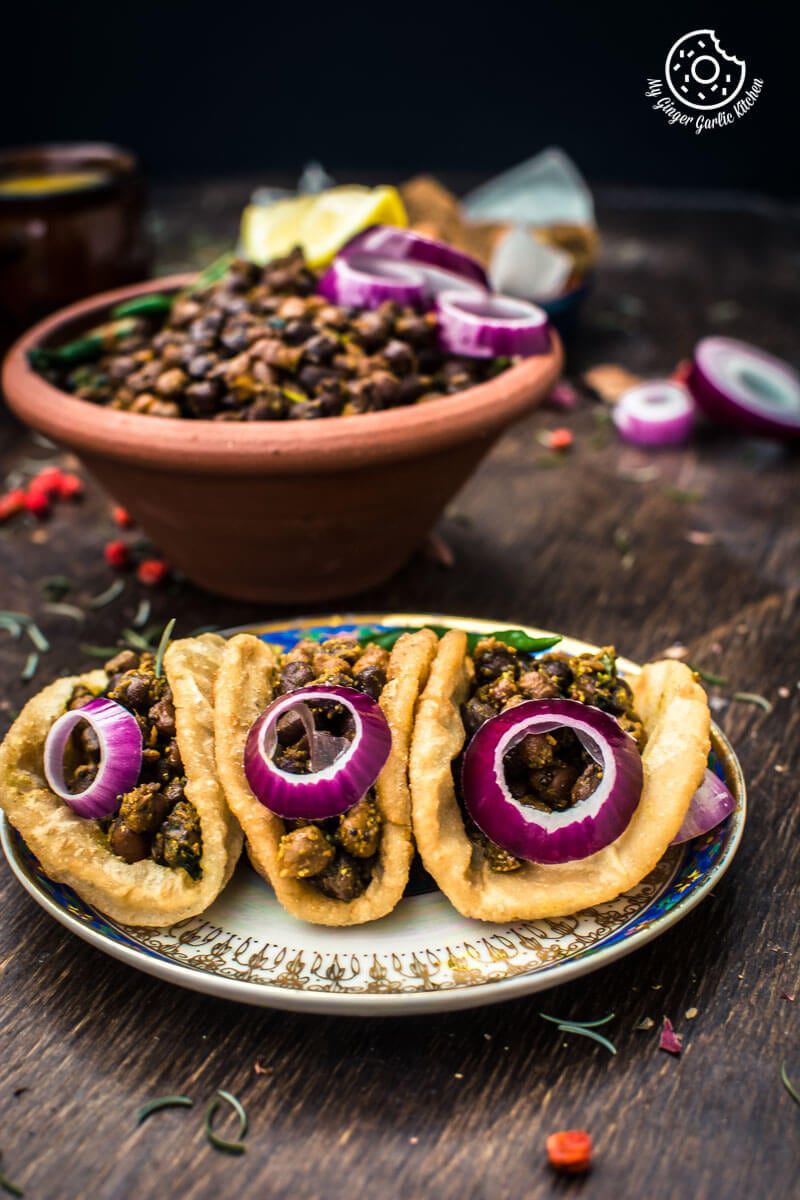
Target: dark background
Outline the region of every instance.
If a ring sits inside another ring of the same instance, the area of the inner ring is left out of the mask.
[[[642,3],[621,5],[347,5],[207,3],[181,0],[112,4],[47,2],[16,4],[4,23],[0,143],[7,145],[43,140],[104,139],[126,143],[140,154],[152,178],[291,171],[316,156],[345,179],[348,166],[389,179],[422,170],[446,169],[477,177],[510,166],[550,143],[564,146],[594,183],[666,187],[746,189],[788,198],[798,194],[792,34],[778,5],[757,5],[738,16],[732,6]],[[673,40],[697,27],[714,27],[723,47],[747,61],[748,75],[764,79],[764,91],[753,109],[730,127],[698,135],[688,128],[670,127],[644,96],[647,76],[663,76],[664,59]]]

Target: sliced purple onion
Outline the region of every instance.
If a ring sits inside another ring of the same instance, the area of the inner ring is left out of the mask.
[[[351,688],[328,685],[319,685],[298,689],[273,701],[252,726],[245,746],[244,765],[249,786],[259,802],[281,818],[321,820],[341,814],[362,798],[377,779],[390,753],[392,741],[391,731],[381,707],[367,695]],[[278,740],[277,724],[280,717],[290,712],[298,715],[303,722],[309,742],[312,771],[307,774],[292,774],[281,769],[273,762]],[[323,731],[316,731],[308,704],[314,702],[336,702],[348,711],[355,727],[352,740],[333,738]]]
[[[621,437],[626,441],[639,446],[656,446],[680,444],[688,440],[693,430],[695,419],[695,405],[687,389],[679,383],[669,380],[655,380],[636,385],[623,392],[613,409],[613,420]]]
[[[788,439],[800,437],[800,374],[784,361],[742,341],[721,337],[707,337],[697,344],[687,384],[697,404],[717,423],[753,434]]]
[[[424,276],[412,266],[387,259],[363,254],[348,258],[337,256],[319,281],[318,291],[333,303],[344,306],[375,308],[386,301],[393,301],[400,305],[425,308],[429,295]]]
[[[448,291],[438,295],[436,302],[440,341],[445,351],[457,355],[488,358],[501,356],[522,357],[548,353],[551,343],[549,320],[544,310],[526,301],[503,296],[468,292]]]
[[[490,290],[489,278],[484,268],[477,260],[444,242],[424,236],[411,230],[385,225],[375,225],[358,234],[341,249],[340,257],[351,258],[362,254],[411,264],[423,273],[430,291],[433,295],[440,290],[466,286],[486,291]]]
[[[675,845],[683,843],[708,832],[717,826],[733,812],[735,807],[735,800],[726,785],[714,772],[707,768],[702,783],[695,794],[679,831],[671,844]]]
[[[79,708],[66,712],[51,727],[44,746],[44,772],[49,788],[79,816],[88,819],[101,819],[114,813],[118,807],[120,797],[136,785],[142,765],[142,734],[135,717],[123,706],[107,698],[98,697]],[[100,763],[94,780],[81,792],[71,793],[67,787],[64,774],[64,753],[71,734],[81,722],[87,722],[97,738],[100,751]]]
[[[627,827],[640,800],[643,782],[642,760],[635,742],[608,713],[574,700],[529,700],[505,711],[484,723],[474,736],[463,759],[462,784],[464,802],[472,818],[485,835],[517,858],[541,864],[563,863],[588,857],[615,841]],[[505,779],[504,756],[528,734],[548,732],[562,727],[572,730],[587,752],[602,769],[602,777],[593,793],[566,811],[543,812],[513,798]]]

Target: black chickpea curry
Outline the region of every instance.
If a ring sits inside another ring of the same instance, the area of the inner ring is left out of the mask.
[[[510,364],[509,358],[479,358],[448,354],[439,346],[437,315],[387,300],[374,309],[333,304],[317,292],[318,279],[298,250],[263,267],[239,259],[232,262],[221,278],[209,282],[202,275],[190,291],[176,297],[144,296],[119,307],[124,314],[65,346],[31,351],[31,363],[51,382],[82,399],[114,409],[155,416],[224,421],[304,420],[377,411],[414,404],[461,391],[496,375]]]

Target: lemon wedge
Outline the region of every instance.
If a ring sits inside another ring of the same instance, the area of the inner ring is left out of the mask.
[[[287,254],[296,244],[301,246],[311,267],[320,268],[328,264],[343,245],[358,232],[374,224],[386,224],[404,227],[409,223],[400,195],[394,187],[384,186],[372,189],[358,186],[341,186],[310,196],[302,196],[279,201],[269,206],[248,205],[243,212],[241,227],[241,251],[246,258],[262,265],[272,259]]]

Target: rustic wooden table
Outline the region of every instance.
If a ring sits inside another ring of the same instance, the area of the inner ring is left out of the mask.
[[[599,406],[586,402],[573,414],[543,410],[504,436],[437,529],[456,559],[451,568],[422,553],[387,585],[352,600],[354,609],[435,610],[535,623],[617,646],[639,660],[684,642],[690,660],[731,682],[711,689],[716,717],[741,754],[752,808],[743,848],[719,890],[680,925],[635,955],[554,993],[479,1011],[407,1020],[334,1020],[247,1009],[171,988],[119,965],[63,931],[21,891],[4,865],[0,868],[0,1138],[4,1170],[33,1198],[182,1196],[187,1197],[540,1197],[580,1191],[591,1197],[750,1197],[794,1194],[797,1184],[800,1114],[780,1082],[781,1062],[800,1083],[797,840],[800,521],[796,456],[776,445],[703,431],[687,449],[649,454],[618,444]],[[791,214],[763,205],[709,206],[620,193],[600,203],[605,255],[582,332],[569,349],[569,372],[606,359],[646,372],[667,373],[703,332],[741,335],[787,357],[796,354],[798,226]],[[21,683],[21,644],[1,635],[2,726],[47,677],[82,666],[79,641],[112,642],[144,594],[134,583],[86,627],[43,610],[42,580],[61,573],[76,581],[68,600],[85,600],[110,582],[101,547],[113,535],[107,500],[91,487],[82,506],[62,506],[49,524],[18,524],[0,531],[1,607],[36,613],[52,644],[33,682]],[[171,189],[157,196],[155,231],[162,271],[199,262],[230,241],[248,183]],[[253,1121],[246,1157],[234,1159],[212,1152],[179,1111],[137,1130],[134,1112],[148,1098],[173,1091],[205,1096],[222,1085],[241,1096]],[[154,622],[179,612],[183,626],[232,625],[273,614],[185,589],[152,595]],[[596,1166],[586,1182],[555,1179],[544,1163],[544,1136],[564,1127],[587,1128],[596,1140]],[[580,1038],[564,1045],[537,1016],[537,1009],[566,1014],[617,1013],[610,1030],[618,1056]],[[6,418],[0,427],[0,466],[6,474],[52,456]],[[680,1060],[658,1051],[657,1030],[636,1030],[643,1018],[667,1015],[686,1039]],[[536,440],[541,431],[566,423],[576,434],[573,451],[557,458]],[[763,693],[772,712],[732,698],[735,691]]]

